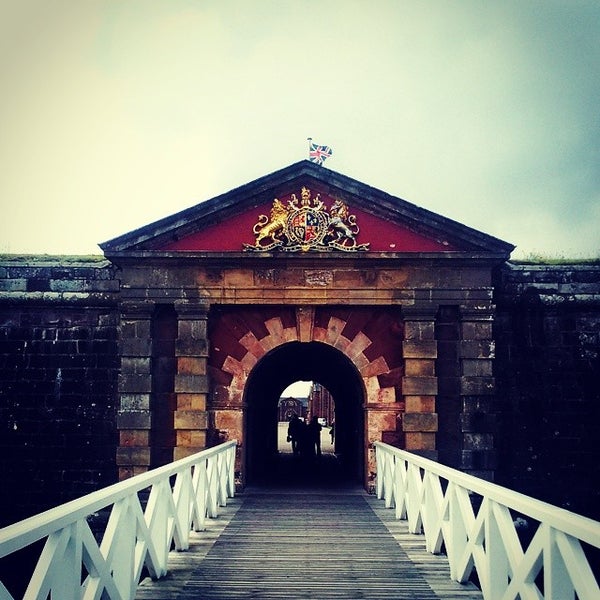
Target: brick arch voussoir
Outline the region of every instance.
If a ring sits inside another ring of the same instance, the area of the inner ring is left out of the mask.
[[[338,317],[332,316],[326,327],[308,326],[304,323],[297,322],[295,326],[286,327],[280,317],[272,317],[265,320],[264,325],[269,334],[259,339],[249,330],[239,339],[239,343],[247,350],[241,360],[227,355],[221,369],[233,376],[228,390],[231,401],[241,400],[246,379],[258,361],[273,349],[294,341],[314,341],[329,345],[343,353],[354,364],[363,380],[368,402],[394,402],[396,393],[394,386],[380,386],[380,376],[389,373],[390,369],[384,357],[380,356],[374,359],[368,358],[364,352],[373,342],[365,332],[359,330],[352,339],[345,337],[342,333],[347,322]]]

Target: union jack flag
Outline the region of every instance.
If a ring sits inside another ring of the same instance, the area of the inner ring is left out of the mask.
[[[309,139],[309,160],[320,165],[322,165],[326,158],[330,157],[332,154],[332,150],[329,146],[318,145],[314,143]]]

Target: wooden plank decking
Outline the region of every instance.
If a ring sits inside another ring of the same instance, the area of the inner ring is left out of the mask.
[[[207,532],[195,534],[189,553],[174,553],[173,567],[166,579],[154,582],[147,578],[140,586],[136,597],[140,600],[185,600],[292,599],[315,598],[321,600],[354,599],[410,599],[414,600],[455,599],[482,599],[479,591],[472,585],[462,585],[450,580],[447,564],[443,556],[434,556],[425,552],[423,538],[408,534],[405,522],[394,520],[394,511],[383,508],[383,502],[357,488],[331,489],[274,488],[249,489],[231,501],[221,517],[210,521]]]

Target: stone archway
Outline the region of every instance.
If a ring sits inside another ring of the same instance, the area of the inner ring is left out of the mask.
[[[289,342],[274,349],[261,358],[248,377],[244,397],[244,450],[242,460],[245,481],[250,483],[268,478],[271,463],[277,458],[276,428],[277,424],[277,403],[283,390],[296,379],[315,380],[327,387],[335,401],[337,441],[336,446],[339,466],[345,478],[352,482],[364,483],[364,436],[365,388],[356,367],[341,351],[321,342]]]
[[[340,401],[344,397],[352,398],[350,407],[341,417],[347,424],[343,431],[352,432],[344,449],[352,470],[365,481],[373,470],[367,450],[370,443],[381,438],[382,432],[398,445],[403,445],[402,416],[404,405],[402,400],[403,358],[402,353],[403,325],[399,309],[395,307],[267,306],[263,307],[213,306],[209,316],[209,333],[210,351],[208,365],[210,384],[208,411],[209,440],[213,442],[235,438],[241,441],[243,461],[239,462],[241,470],[253,463],[258,452],[267,453],[276,446],[275,439],[266,437],[258,444],[246,437],[260,431],[259,418],[270,419],[269,410],[275,411],[278,398],[287,385],[297,379],[314,379],[326,386]],[[266,394],[267,400],[258,399],[258,394]]]

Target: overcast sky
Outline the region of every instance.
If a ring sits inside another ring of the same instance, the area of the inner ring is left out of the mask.
[[[334,153],[324,166],[519,246],[513,256],[600,257],[600,4],[598,0],[483,1],[222,0],[0,0],[0,252],[100,254],[97,244],[205,200],[307,157],[307,136],[332,147]]]

